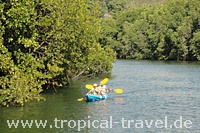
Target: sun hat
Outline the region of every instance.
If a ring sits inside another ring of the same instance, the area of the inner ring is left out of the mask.
[[[97,83],[93,84],[94,87],[95,85],[95,87],[99,85],[95,84]]]

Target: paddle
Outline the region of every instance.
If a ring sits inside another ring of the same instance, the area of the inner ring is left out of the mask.
[[[108,78],[104,78],[100,83],[100,85],[103,85],[107,83],[108,82]]]
[[[112,91],[115,91],[117,93],[123,93],[123,90],[118,88]]]
[[[86,84],[85,87],[88,89],[92,89],[93,87],[94,86],[90,84]],[[76,100],[80,102],[83,101],[84,98],[80,98]]]
[[[85,87],[88,89],[92,89],[93,87],[94,86],[90,84],[86,84]],[[80,102],[81,100],[82,102],[84,98],[80,98],[76,100]]]
[[[93,87],[94,86],[90,84],[86,84],[85,88],[86,87],[88,89],[92,89]]]
[[[78,99],[76,100],[78,101],[83,101],[84,98],[80,98]]]

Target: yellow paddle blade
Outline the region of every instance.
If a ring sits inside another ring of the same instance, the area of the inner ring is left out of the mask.
[[[106,84],[108,82],[108,78],[103,79],[100,83],[102,85]]]
[[[114,91],[117,93],[123,93],[123,90],[121,89],[115,89]]]
[[[84,98],[80,98],[78,99],[76,100],[78,101],[83,101]]]
[[[86,84],[85,88],[86,87],[88,89],[92,89],[93,87],[94,86],[90,84]]]

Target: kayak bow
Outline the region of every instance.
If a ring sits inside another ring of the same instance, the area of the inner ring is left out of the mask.
[[[90,94],[86,94],[86,101],[90,102],[95,101],[103,100],[108,98],[108,94],[102,95],[96,95]]]

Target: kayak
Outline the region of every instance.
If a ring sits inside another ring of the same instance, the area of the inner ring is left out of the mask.
[[[108,98],[108,94],[102,95],[96,95],[90,94],[86,94],[86,101],[90,102],[95,101],[103,100]]]

